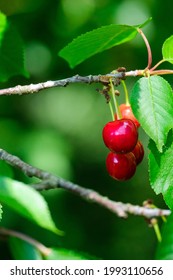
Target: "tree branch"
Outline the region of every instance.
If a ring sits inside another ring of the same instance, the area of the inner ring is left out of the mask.
[[[77,75],[67,78],[59,80],[53,81],[48,81],[36,84],[24,85],[17,85],[17,86],[4,89],[0,89],[0,95],[24,95],[37,93],[45,89],[57,87],[64,87],[70,84],[79,83],[84,83],[89,84],[94,83],[109,84],[111,78],[114,85],[118,85],[120,80],[129,77],[145,76],[145,71],[147,70],[147,74],[154,75],[158,75],[173,74],[173,70],[165,69],[167,70],[154,70],[153,72],[153,69],[149,70],[148,69],[140,70],[133,70],[126,72],[125,69],[121,71],[122,68],[118,68],[117,71],[118,72],[114,71],[111,73],[103,75],[95,75],[83,76]]]
[[[116,79],[120,79],[124,78],[125,74],[124,72],[118,72],[114,74],[99,75],[95,75],[83,76],[76,75],[72,77],[60,80],[54,81],[49,81],[36,84],[25,85],[23,86],[20,85],[13,87],[5,89],[0,89],[0,95],[10,95],[14,94],[21,95],[28,94],[37,93],[42,90],[49,88],[58,87],[64,87],[68,85],[68,84],[79,83],[84,83],[88,84],[95,83],[109,83],[109,79],[112,78],[116,80]]]
[[[166,209],[151,208],[147,206],[143,206],[132,205],[132,204],[113,201],[108,198],[101,195],[95,191],[91,189],[85,188],[71,182],[58,177],[50,173],[37,168],[30,165],[26,163],[19,158],[9,153],[2,149],[0,149],[0,159],[17,168],[23,172],[27,176],[31,177],[35,177],[43,181],[38,184],[32,185],[32,187],[39,191],[60,188],[67,190],[79,196],[88,202],[92,202],[97,204],[105,208],[114,213],[119,217],[126,218],[130,214],[142,216],[146,218],[150,219],[154,217],[165,216],[169,216],[171,213],[171,211]]]
[[[22,85],[17,85],[17,86],[4,89],[0,89],[0,95],[23,95],[37,93],[42,90],[55,87],[64,87],[68,85],[68,84],[79,83],[87,83],[85,84],[98,83],[107,84],[109,83],[111,78],[115,85],[118,85],[120,79],[124,79],[127,76],[136,76],[143,75],[143,70],[138,70],[126,72],[124,68],[118,68],[117,71],[114,71],[111,73],[103,75],[95,75],[83,76],[77,75],[67,78],[59,80],[53,81],[48,81],[36,84],[25,85],[21,86]]]
[[[11,236],[11,237],[15,237],[27,242],[28,243],[34,246],[42,255],[46,257],[47,256],[51,253],[51,249],[48,248],[41,243],[34,239],[22,233],[12,230],[7,229],[2,227],[0,227],[0,235]]]

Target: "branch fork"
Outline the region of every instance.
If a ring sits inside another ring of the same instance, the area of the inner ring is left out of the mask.
[[[127,218],[129,213],[138,216],[142,216],[149,219],[156,217],[169,216],[171,213],[171,211],[167,209],[151,208],[147,206],[142,206],[134,205],[127,203],[117,202],[103,196],[97,192],[91,189],[85,188],[64,179],[56,176],[50,173],[32,166],[27,163],[23,161],[18,157],[13,155],[2,149],[0,149],[0,159],[4,161],[14,167],[17,168],[27,176],[37,178],[41,180],[41,182],[37,184],[30,186],[39,191],[40,191],[58,188],[61,188],[81,197],[83,199],[89,202],[95,203],[101,206],[115,214],[119,217],[123,218]]]

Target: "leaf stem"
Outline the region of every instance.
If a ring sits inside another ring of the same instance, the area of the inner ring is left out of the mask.
[[[139,33],[142,37],[144,41],[147,48],[148,56],[148,64],[146,68],[146,69],[150,69],[150,68],[152,64],[152,54],[150,45],[148,41],[148,40],[143,32],[139,27],[138,29],[137,29]]]

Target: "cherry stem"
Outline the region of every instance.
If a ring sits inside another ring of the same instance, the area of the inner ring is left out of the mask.
[[[129,96],[126,84],[124,80],[121,80],[124,90],[125,94],[125,102],[128,107],[130,104],[129,100]]]
[[[155,66],[150,69],[150,71],[154,71],[159,65],[166,61],[167,60],[163,59],[159,61]]]
[[[142,37],[144,41],[147,48],[148,56],[148,64],[146,68],[146,69],[150,69],[152,62],[152,54],[149,42],[148,41],[148,40],[142,30],[138,28],[139,29],[137,29],[139,33]]]
[[[154,221],[153,226],[155,233],[159,242],[163,241],[162,240],[162,238],[159,227],[157,222]]]
[[[113,121],[115,121],[115,118],[113,108],[111,102],[109,100],[109,106],[111,114]]]
[[[112,82],[112,79],[110,79],[110,85],[111,87],[110,92],[112,95],[115,108],[115,111],[117,115],[117,118],[118,120],[121,119],[121,114],[119,108],[119,106],[117,100],[115,96],[115,91],[114,86]],[[115,116],[114,119],[115,121]]]
[[[167,220],[165,216],[161,216],[161,217],[164,223],[165,222],[166,224]]]

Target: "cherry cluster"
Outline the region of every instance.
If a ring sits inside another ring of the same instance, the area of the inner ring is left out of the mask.
[[[106,167],[108,172],[110,176],[119,181],[124,181],[130,179],[134,175],[136,170],[136,166],[141,162],[144,156],[144,149],[142,143],[138,139],[138,129],[140,124],[133,114],[130,105],[122,104],[119,107],[122,118],[117,120],[117,114],[115,114],[115,120],[107,123],[104,127],[102,134],[104,143],[108,147],[110,151],[107,157],[106,162]]]

